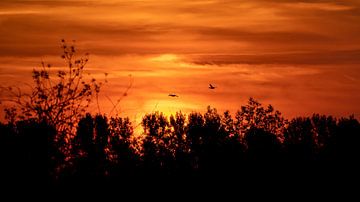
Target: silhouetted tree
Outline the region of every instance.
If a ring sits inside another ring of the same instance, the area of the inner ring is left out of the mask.
[[[300,162],[312,160],[316,157],[317,151],[318,150],[317,145],[316,135],[310,118],[304,118],[301,117],[291,120],[285,132],[284,137],[284,143],[288,160],[296,162]]]
[[[187,130],[186,125],[186,115],[180,112],[178,112],[174,115],[170,115],[171,139],[171,144],[174,149],[174,154],[176,162],[176,171],[178,172],[182,172],[183,174],[188,172],[191,170],[190,163],[190,155],[189,157],[190,148],[188,140],[186,133]]]
[[[224,132],[228,134],[230,138],[237,139],[239,142],[240,140],[240,136],[239,131],[237,131],[234,121],[230,113],[230,111],[225,111],[223,115],[223,117],[221,117],[221,120],[222,130],[224,130]]]
[[[169,172],[174,165],[174,149],[171,145],[171,138],[170,134],[169,123],[166,117],[161,113],[156,112],[152,114],[148,114],[143,117],[142,123],[144,130],[143,150],[143,159],[146,169],[156,171]]]
[[[86,79],[84,68],[88,61],[88,54],[82,57],[78,57],[74,44],[70,45],[62,39],[62,53],[61,57],[64,61],[68,69],[54,68],[49,64],[41,63],[41,68],[32,70],[33,85],[28,85],[30,92],[18,87],[1,87],[2,93],[5,94],[0,101],[5,101],[2,103],[11,103],[13,106],[6,108],[5,111],[6,117],[9,122],[14,124],[17,120],[21,120],[15,125],[26,123],[31,120],[35,124],[45,124],[49,127],[53,128],[57,132],[48,137],[47,141],[57,146],[53,148],[60,151],[64,154],[59,156],[59,152],[52,151],[52,154],[58,154],[52,157],[57,159],[52,162],[60,163],[56,167],[57,171],[65,168],[65,164],[70,163],[72,146],[71,143],[76,131],[76,127],[78,122],[84,115],[91,101],[98,96],[102,83],[97,81],[93,78]],[[36,131],[27,132],[28,141],[37,139]],[[48,143],[39,141],[33,143],[38,144],[38,148],[45,147]],[[88,147],[85,143],[82,147]],[[55,166],[51,165],[52,169]]]
[[[189,143],[190,151],[191,163],[191,167],[195,170],[201,169],[200,168],[200,161],[202,150],[202,146],[204,139],[205,132],[204,127],[204,120],[203,116],[199,113],[193,112],[188,115],[187,134],[187,138]]]
[[[23,150],[22,149],[22,142],[16,131],[15,121],[8,124],[4,124],[0,123],[0,161],[2,166],[0,166],[0,178],[2,182],[9,183],[9,181],[18,179],[24,176],[18,176],[22,174],[21,169],[24,165],[24,159],[22,154]]]
[[[261,128],[252,128],[245,134],[245,138],[247,147],[247,156],[250,161],[258,163],[258,162],[263,163],[273,163],[278,161],[281,154],[281,143],[274,133],[273,134]]]
[[[325,159],[328,158],[329,152],[329,147],[336,133],[337,127],[337,120],[331,116],[320,115],[318,114],[314,114],[311,118],[312,123],[314,128],[314,131],[316,139],[316,143],[319,151],[318,150],[321,159]]]
[[[359,145],[360,141],[360,122],[353,117],[347,118],[342,118],[339,120],[337,130],[333,140],[332,141],[332,147],[334,155],[334,159],[340,162],[346,163],[352,165],[358,165],[359,161],[360,153],[360,149]]]
[[[87,54],[83,57],[77,57],[76,50],[74,45],[68,45],[63,39],[61,48],[63,52],[61,56],[67,66],[67,70],[61,70],[53,69],[50,64],[41,63],[41,69],[34,69],[32,73],[33,83],[29,93],[18,87],[2,87],[1,89],[8,94],[3,101],[10,102],[16,105],[7,109],[8,118],[12,121],[15,119],[22,120],[34,118],[40,121],[44,121],[55,127],[58,132],[57,139],[60,141],[68,142],[70,137],[75,134],[76,125],[80,118],[84,116],[86,110],[93,98],[97,98],[99,92],[103,82],[98,82],[93,78],[87,80],[84,74],[84,69],[89,59]]]
[[[87,113],[85,117],[80,120],[78,124],[77,133],[74,139],[74,146],[75,152],[74,156],[78,156],[80,157],[89,155],[89,153],[93,153],[94,151],[94,122],[92,117],[91,114]]]
[[[75,176],[80,178],[79,180],[86,178],[90,178],[90,176],[94,176],[96,171],[95,169],[96,165],[96,154],[95,133],[94,135],[95,125],[94,120],[92,116],[88,113],[85,117],[80,120],[78,124],[77,133],[73,140],[72,160],[74,167],[71,167],[69,172],[73,172]]]
[[[79,121],[77,133],[76,137],[74,139],[74,155],[75,159],[72,160],[77,164],[74,169],[77,174],[81,178],[90,177],[94,178],[98,180],[103,179],[108,173],[110,162],[110,146],[109,142],[110,136],[110,131],[108,122],[107,118],[101,115],[97,115],[93,118],[89,113],[84,118]]]
[[[245,144],[244,140],[239,132],[236,128],[235,122],[232,117],[229,111],[225,111],[221,119],[222,124],[221,122],[222,127],[221,131],[225,134],[226,141],[224,142],[222,148],[223,146],[224,153],[222,156],[223,161],[222,163],[224,167],[227,171],[236,172],[240,170],[242,165],[241,165],[244,161]]]
[[[95,156],[94,158],[96,163],[97,169],[96,173],[100,175],[100,177],[107,175],[108,171],[109,161],[110,148],[109,141],[110,135],[109,126],[108,122],[107,117],[100,115],[96,115],[94,119],[95,127],[95,141],[96,149]]]
[[[202,166],[208,170],[217,170],[223,166],[223,161],[222,161],[225,156],[224,152],[224,148],[228,134],[224,132],[221,123],[221,116],[217,112],[217,110],[212,108],[208,107],[207,111],[204,115],[205,122],[204,125],[204,135],[202,138],[203,141],[201,146],[202,146],[200,157],[200,161],[202,164]]]
[[[115,176],[122,177],[134,176],[136,174],[137,168],[139,164],[139,156],[136,152],[135,146],[136,140],[133,136],[133,128],[129,119],[130,118],[123,118],[117,117],[110,119],[109,127],[110,137],[110,158],[112,162],[111,174]]]
[[[254,128],[261,128],[267,131],[276,135],[280,138],[287,123],[287,120],[284,119],[279,111],[275,111],[272,105],[270,105],[266,108],[262,107],[262,106],[259,102],[252,98],[250,98],[247,105],[241,107],[241,110],[237,111],[236,116],[236,127],[238,131],[239,129],[240,134],[245,134],[249,129]]]
[[[59,147],[54,140],[56,133],[55,128],[45,122],[39,122],[34,119],[30,119],[4,125],[1,125],[0,131],[1,143],[1,157],[7,156],[7,158],[2,158],[2,177],[8,178],[17,183],[31,183],[35,180],[44,184],[52,183],[57,176],[58,162],[60,161],[64,161],[64,156],[59,152],[58,147]]]

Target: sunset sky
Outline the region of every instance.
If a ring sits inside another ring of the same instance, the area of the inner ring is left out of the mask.
[[[109,82],[100,93],[101,113],[109,113],[111,109],[109,98],[114,102],[120,98],[130,81],[128,74],[132,75],[133,85],[118,109],[119,113],[136,120],[144,114],[154,111],[162,111],[167,114],[177,112],[204,111],[208,105],[215,107],[221,112],[227,109],[234,112],[245,104],[249,97],[253,97],[264,104],[271,104],[288,118],[320,113],[338,116],[360,115],[360,0],[176,0],[108,0],[104,1],[70,0],[0,0],[0,85],[15,84],[21,86],[23,82],[31,83],[31,71],[43,61],[58,66],[63,65],[61,57],[60,39],[75,40],[80,53],[90,52],[90,61],[86,67],[95,77],[102,79],[107,72]],[[214,91],[208,88],[209,82],[218,87]],[[170,98],[168,93],[176,93],[180,97]]]

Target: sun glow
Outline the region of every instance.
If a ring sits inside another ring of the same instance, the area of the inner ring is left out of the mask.
[[[173,62],[180,61],[180,57],[174,54],[162,54],[158,56],[156,56],[151,58],[150,61],[159,62]]]

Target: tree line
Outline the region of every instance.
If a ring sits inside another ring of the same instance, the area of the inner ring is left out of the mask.
[[[125,118],[86,114],[77,124],[76,135],[68,141],[58,140],[56,127],[48,123],[34,119],[30,119],[0,124],[0,143],[2,167],[2,174],[12,179],[27,180],[43,179],[50,183],[74,181],[79,182],[91,180],[113,180],[155,176],[163,178],[190,177],[206,175],[212,176],[231,175],[238,176],[240,171],[252,171],[258,168],[264,169],[268,172],[278,169],[293,168],[306,167],[313,168],[320,165],[357,165],[360,152],[359,144],[360,124],[354,117],[336,119],[335,117],[315,114],[310,117],[299,117],[288,121],[281,117],[281,113],[274,111],[271,106],[264,108],[255,99],[250,99],[248,104],[244,106],[233,116],[227,111],[220,115],[214,108],[209,107],[205,113],[194,112],[187,115],[180,112],[167,117],[159,111],[143,116],[142,123],[143,133],[139,135],[134,134],[134,129],[129,119]]]

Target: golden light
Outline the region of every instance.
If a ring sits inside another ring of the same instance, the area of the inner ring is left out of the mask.
[[[159,62],[175,62],[180,60],[180,57],[174,54],[161,54],[161,55],[150,58],[150,61]]]

